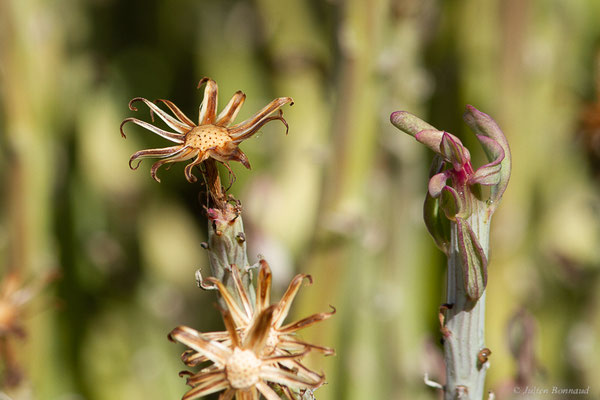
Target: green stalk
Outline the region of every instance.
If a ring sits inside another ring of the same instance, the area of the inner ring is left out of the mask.
[[[215,160],[210,159],[205,161],[205,174],[211,198],[215,206],[207,210],[208,220],[208,242],[207,249],[209,253],[209,260],[212,276],[222,282],[228,288],[232,295],[236,296],[238,292],[235,288],[230,268],[238,268],[244,285],[251,298],[251,303],[254,303],[255,292],[252,284],[246,247],[246,241],[241,214],[241,207],[228,202],[226,196],[223,192]],[[218,299],[223,308],[227,307],[222,298]]]
[[[447,286],[446,303],[453,306],[445,311],[445,320],[444,331],[450,334],[444,337],[444,356],[446,364],[446,371],[445,400],[456,399],[482,399],[483,395],[485,378],[489,363],[480,363],[478,358],[479,354],[485,347],[485,303],[486,295],[485,290],[480,298],[476,302],[472,302],[465,292],[463,274],[464,268],[458,240],[458,231],[456,223],[451,223],[451,240],[447,263]],[[480,217],[485,214],[485,209],[478,209],[466,220],[472,228],[487,258],[489,250],[489,235],[491,218]],[[461,398],[465,387],[468,391]]]

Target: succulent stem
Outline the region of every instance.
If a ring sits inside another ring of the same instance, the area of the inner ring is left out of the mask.
[[[231,268],[238,268],[244,285],[247,292],[251,297],[251,304],[254,304],[255,292],[252,283],[250,268],[247,255],[246,246],[246,237],[244,231],[240,207],[225,202],[223,208],[212,208],[208,209],[208,242],[209,260],[212,276],[225,284],[225,285],[234,296],[239,291],[235,289]],[[219,298],[220,305],[225,307],[223,300]],[[240,305],[240,299],[236,299]]]
[[[478,355],[484,347],[485,306],[486,290],[477,301],[470,300],[465,290],[463,271],[463,261],[458,242],[458,231],[456,223],[451,223],[451,239],[447,262],[447,288],[446,301],[449,306],[445,312],[445,331],[447,335],[444,339],[444,355],[446,366],[446,383],[444,389],[444,400],[465,399],[483,399],[483,394],[485,377],[489,362],[479,366]],[[467,220],[474,232],[486,256],[488,255],[489,241],[490,218],[485,217],[486,213],[475,210]],[[476,202],[478,207],[484,203]],[[467,392],[461,395],[465,387]]]

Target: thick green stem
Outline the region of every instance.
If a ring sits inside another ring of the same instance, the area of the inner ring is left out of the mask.
[[[209,260],[212,276],[224,283],[235,298],[238,292],[235,287],[230,268],[238,268],[242,277],[242,281],[253,302],[255,294],[250,273],[246,247],[246,241],[241,214],[241,208],[239,204],[234,206],[229,202],[221,187],[221,183],[215,160],[207,160],[205,164],[205,176],[208,189],[215,208],[208,208],[208,242]],[[219,301],[222,307],[226,307],[223,299],[219,297]]]
[[[444,351],[446,366],[445,400],[464,399],[483,399],[485,375],[489,364],[479,362],[479,354],[484,348],[485,302],[486,292],[476,301],[470,300],[465,291],[463,276],[463,260],[459,252],[457,223],[451,223],[451,245],[448,253],[447,302],[449,308],[446,312],[445,326]],[[488,215],[485,202],[475,201],[473,205],[474,209],[467,221],[478,239],[480,245],[487,258],[489,246],[489,233],[491,219]]]

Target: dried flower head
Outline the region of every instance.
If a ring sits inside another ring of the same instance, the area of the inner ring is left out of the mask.
[[[238,147],[241,142],[255,134],[260,128],[270,121],[279,120],[285,124],[287,134],[287,124],[280,109],[283,105],[294,103],[290,97],[283,97],[275,99],[249,119],[235,125],[231,125],[245,101],[245,94],[239,90],[235,93],[223,111],[217,115],[217,108],[218,88],[216,82],[211,79],[205,77],[198,83],[198,89],[205,83],[204,99],[200,106],[198,124],[196,124],[189,118],[171,101],[161,99],[157,101],[163,103],[172,112],[172,116],[147,99],[139,97],[132,99],[128,106],[133,112],[138,110],[133,104],[138,101],[145,103],[150,109],[153,122],[153,113],[157,114],[174,132],[164,130],[147,122],[134,118],[127,118],[122,122],[120,127],[121,135],[125,137],[123,127],[127,122],[132,122],[175,143],[175,146],[163,148],[141,150],[132,155],[129,162],[131,169],[137,169],[142,158],[161,158],[151,167],[151,175],[156,181],[161,182],[156,174],[158,169],[164,164],[177,162],[193,159],[185,168],[186,179],[190,182],[194,182],[198,179],[192,173],[193,167],[199,165],[204,161],[211,158],[227,165],[229,161],[238,161],[249,169],[250,165],[247,157]],[[139,160],[135,167],[132,163]],[[277,115],[272,115],[275,111],[279,111]]]
[[[297,351],[315,350],[326,355],[334,355],[335,351],[330,348],[307,343],[299,339],[296,334],[299,330],[309,327],[334,315],[335,309],[331,312],[314,314],[301,320],[283,325],[293,302],[303,282],[307,280],[312,283],[311,275],[298,274],[292,280],[283,296],[276,306],[267,342],[264,350],[271,354],[284,354]],[[254,305],[250,302],[250,296],[242,282],[239,270],[234,264],[230,267],[235,287],[235,294],[231,293],[222,282],[212,277],[206,278],[204,284],[214,285],[219,291],[232,317],[235,326],[243,336],[247,333],[255,317],[271,306],[270,297],[272,276],[269,264],[263,258],[259,263],[259,272],[257,280],[257,286],[256,301]],[[226,332],[214,332],[212,338],[225,341],[228,339]],[[189,354],[185,361],[189,363],[194,363],[194,354]]]
[[[324,377],[316,374],[316,377],[306,376],[294,370],[281,368],[280,363],[301,358],[306,352],[282,355],[269,355],[265,348],[276,309],[276,306],[271,306],[258,314],[243,337],[235,327],[231,314],[227,310],[222,310],[228,337],[227,343],[209,338],[209,336],[183,326],[175,328],[169,335],[169,339],[181,342],[212,363],[195,374],[184,370],[180,375],[189,375],[186,383],[192,387],[183,397],[184,400],[196,399],[220,391],[225,391],[219,396],[219,400],[231,400],[234,396],[239,400],[258,400],[260,392],[267,400],[280,400],[279,396],[269,384],[275,384],[291,393],[290,389],[304,390],[316,388],[323,383]]]
[[[18,351],[15,347],[14,338],[21,339],[25,337],[25,330],[22,322],[30,310],[27,306],[33,297],[34,297],[57,275],[53,272],[43,277],[28,285],[24,284],[19,271],[13,270],[4,276],[0,285],[0,358],[4,365],[3,378],[4,384],[8,387],[18,385],[21,380],[22,376],[20,369],[15,356]]]
[[[336,354],[333,349],[308,343],[301,340],[296,336],[296,332],[331,317],[335,312],[315,314],[296,322],[282,325],[288,314],[292,303],[302,283],[306,279],[312,282],[310,276],[301,274],[297,275],[292,281],[282,298],[276,305],[270,305],[270,296],[272,276],[269,265],[265,260],[261,260],[258,274],[256,300],[255,305],[251,303],[249,294],[243,285],[238,267],[232,264],[231,271],[235,288],[235,293],[231,293],[222,282],[214,278],[208,278],[203,281],[203,286],[212,285],[218,289],[227,307],[227,314],[232,326],[227,331],[206,333],[202,334],[205,339],[229,348],[233,345],[231,330],[235,331],[237,336],[242,340],[246,340],[255,333],[255,326],[267,310],[272,310],[268,325],[264,327],[266,331],[263,343],[257,355],[266,359],[277,360],[274,366],[285,374],[292,373],[298,380],[307,383],[303,386],[290,386],[275,380],[271,381],[281,385],[281,389],[290,399],[295,397],[292,389],[308,389],[315,388],[323,382],[324,377],[306,367],[301,361],[302,356],[313,350],[329,355]],[[187,366],[197,366],[213,359],[190,345],[191,349],[183,353],[182,359]]]

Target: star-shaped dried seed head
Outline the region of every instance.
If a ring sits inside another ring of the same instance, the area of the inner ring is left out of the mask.
[[[318,374],[308,375],[296,370],[281,367],[281,363],[293,361],[302,357],[307,352],[279,355],[267,355],[264,349],[269,333],[276,306],[270,306],[255,317],[244,336],[236,329],[231,315],[227,310],[222,310],[224,320],[229,340],[210,339],[210,335],[203,334],[184,326],[177,327],[169,335],[170,339],[184,344],[211,364],[196,373],[186,372],[181,373],[189,376],[186,381],[192,388],[183,396],[183,400],[191,400],[222,391],[219,400],[230,400],[235,396],[239,399],[258,400],[260,392],[267,400],[279,400],[280,398],[270,385],[278,385],[289,393],[293,390],[304,390],[317,388],[323,383],[324,377]]]
[[[163,165],[193,159],[185,168],[185,177],[190,182],[198,181],[192,171],[194,167],[211,158],[226,165],[231,161],[237,161],[250,169],[250,164],[247,157],[238,146],[244,140],[252,136],[267,123],[274,120],[279,120],[288,128],[287,124],[280,109],[284,104],[294,104],[290,97],[276,98],[252,117],[240,123],[232,125],[245,100],[245,94],[240,91],[236,92],[222,112],[217,115],[218,88],[216,82],[208,78],[203,78],[198,85],[199,89],[205,83],[204,99],[200,107],[197,125],[189,118],[171,101],[159,99],[174,115],[169,114],[147,99],[138,97],[131,100],[128,107],[133,111],[138,111],[133,103],[141,101],[151,109],[152,120],[155,112],[173,132],[162,129],[150,123],[134,118],[126,118],[122,123],[120,128],[122,136],[125,137],[123,127],[127,122],[132,122],[176,144],[170,147],[141,150],[132,155],[129,162],[131,169],[136,169],[143,158],[161,158],[151,167],[151,176],[160,183],[156,171]]]
[[[335,308],[330,312],[315,314],[295,322],[283,325],[292,304],[302,284],[306,280],[312,284],[312,279],[310,275],[298,274],[292,280],[282,298],[276,305],[268,336],[263,350],[270,354],[286,354],[292,352],[312,350],[317,351],[325,355],[334,355],[335,351],[330,348],[301,341],[296,335],[297,332],[329,318],[335,314]],[[242,282],[239,270],[235,265],[230,266],[235,287],[235,294],[231,293],[223,283],[216,279],[210,277],[205,279],[205,285],[214,285],[219,291],[232,317],[235,327],[241,332],[242,336],[246,335],[255,317],[270,306],[270,299],[272,275],[268,262],[264,259],[260,261],[257,283],[256,301],[254,305],[250,302],[250,296]],[[184,358],[184,362],[194,365],[203,360],[194,358],[198,355],[189,353]],[[228,340],[228,335],[224,332],[214,332],[212,338],[219,340]],[[239,299],[240,305],[235,298]]]

